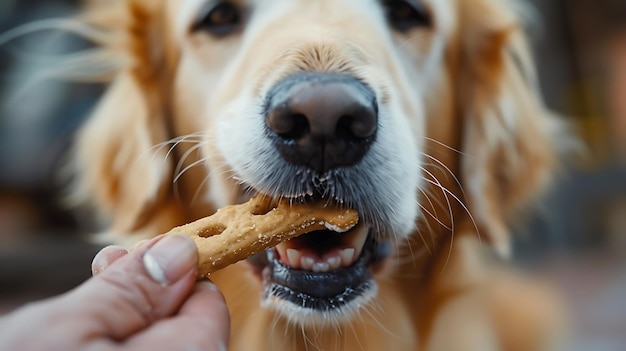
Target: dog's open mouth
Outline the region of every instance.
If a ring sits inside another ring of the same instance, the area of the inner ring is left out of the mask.
[[[330,229],[311,232],[282,243],[275,247],[253,256],[250,260],[258,269],[264,284],[263,300],[280,303],[289,302],[300,308],[323,312],[340,308],[367,294],[373,294],[376,288],[371,269],[389,255],[389,244],[385,241],[377,240],[369,225],[361,223],[347,232],[338,232]]]

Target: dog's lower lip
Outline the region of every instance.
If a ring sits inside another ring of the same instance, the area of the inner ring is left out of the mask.
[[[300,307],[320,311],[326,311],[332,309],[340,308],[375,288],[376,284],[370,270],[371,265],[387,257],[390,247],[388,242],[378,243],[370,234],[359,258],[350,267],[344,267],[324,272],[317,272],[294,269],[281,263],[276,255],[275,250],[271,249],[257,256],[257,267],[262,268],[262,278],[265,286],[263,296],[264,300],[283,301],[288,302]]]
[[[284,265],[277,260],[272,251],[268,251],[268,258],[271,263],[267,268],[264,275],[268,283],[288,289],[297,294],[307,295],[309,300],[320,299],[328,299],[343,295],[348,291],[357,290],[360,284],[366,283],[372,279],[371,275],[367,267],[369,259],[369,255],[365,254],[350,267],[340,268],[327,272],[316,272],[304,270],[296,270]]]

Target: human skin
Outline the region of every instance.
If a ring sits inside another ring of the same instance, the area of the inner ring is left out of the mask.
[[[0,319],[0,349],[5,350],[191,350],[206,350],[221,351],[226,350],[229,333],[229,315],[223,296],[214,284],[208,281],[196,282],[198,256],[193,242],[184,235],[174,234],[154,238],[132,252],[116,246],[106,247],[97,254],[92,263],[93,277],[73,290],[57,297],[25,305]]]

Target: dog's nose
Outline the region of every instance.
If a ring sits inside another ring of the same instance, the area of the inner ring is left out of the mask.
[[[355,78],[344,75],[310,73],[292,76],[283,80],[274,86],[268,94],[265,122],[269,129],[279,151],[285,160],[293,164],[304,165],[322,173],[334,168],[354,165],[360,161],[367,152],[375,138],[378,127],[378,107],[373,90]]]

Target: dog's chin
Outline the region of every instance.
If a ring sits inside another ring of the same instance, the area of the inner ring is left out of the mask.
[[[327,230],[311,232],[258,254],[249,259],[263,283],[262,304],[266,307],[273,309],[293,322],[306,325],[315,324],[339,323],[350,320],[359,309],[366,304],[376,295],[377,285],[374,276],[390,253],[390,242],[378,239],[376,233],[365,223],[343,233]]]

